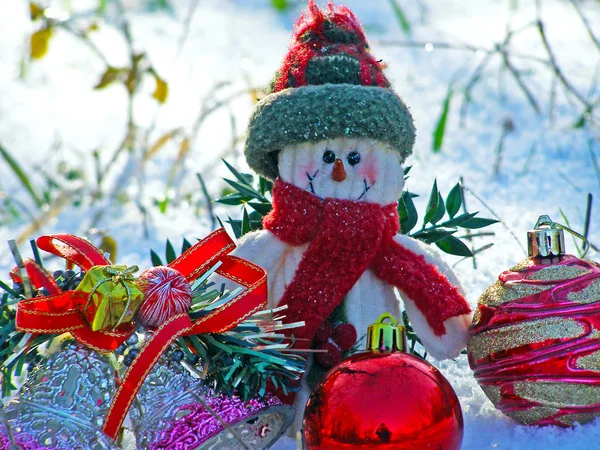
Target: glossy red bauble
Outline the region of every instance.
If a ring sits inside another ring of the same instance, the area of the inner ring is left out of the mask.
[[[460,449],[463,436],[463,420],[459,401],[450,384],[436,368],[421,359],[401,351],[379,353],[367,351],[348,358],[332,369],[313,391],[306,406],[303,425],[305,446],[306,450],[375,449],[416,449],[447,450]]]

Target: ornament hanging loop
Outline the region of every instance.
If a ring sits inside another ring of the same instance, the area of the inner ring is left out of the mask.
[[[561,256],[566,253],[565,249],[564,232],[565,231],[578,238],[583,242],[583,251],[581,257],[585,257],[589,249],[590,245],[586,237],[576,232],[569,227],[553,221],[548,215],[541,215],[538,219],[533,230],[528,232],[528,244],[529,256],[534,258],[539,257],[543,258]]]

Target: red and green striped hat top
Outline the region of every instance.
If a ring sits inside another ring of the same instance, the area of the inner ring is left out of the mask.
[[[306,142],[313,142],[340,137],[368,138],[386,142],[405,158],[412,152],[415,134],[412,118],[405,104],[392,89],[389,81],[383,73],[385,66],[372,55],[363,30],[356,16],[346,7],[329,4],[327,10],[321,10],[310,0],[308,11],[300,17],[293,34],[290,49],[271,83],[268,95],[260,101],[250,119],[247,135],[245,154],[249,165],[258,173],[272,179],[278,176],[277,161],[278,152],[286,146]]]

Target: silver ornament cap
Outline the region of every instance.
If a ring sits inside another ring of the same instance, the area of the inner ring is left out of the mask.
[[[541,215],[536,223],[533,230],[528,231],[527,235],[528,247],[528,253],[530,258],[550,258],[565,255],[566,251],[564,233],[562,229],[554,225],[554,222],[546,215]]]

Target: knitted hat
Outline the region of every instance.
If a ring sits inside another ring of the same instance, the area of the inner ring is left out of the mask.
[[[295,28],[290,49],[271,84],[268,95],[260,101],[250,119],[247,135],[245,154],[248,163],[257,173],[274,180],[278,175],[277,159],[279,150],[289,145],[342,137],[375,139],[387,143],[405,158],[411,154],[415,136],[413,121],[408,108],[393,90],[383,72],[384,66],[371,55],[363,30],[356,16],[346,7],[329,4],[327,11],[319,10],[314,1],[310,0],[308,12],[301,16]]]

